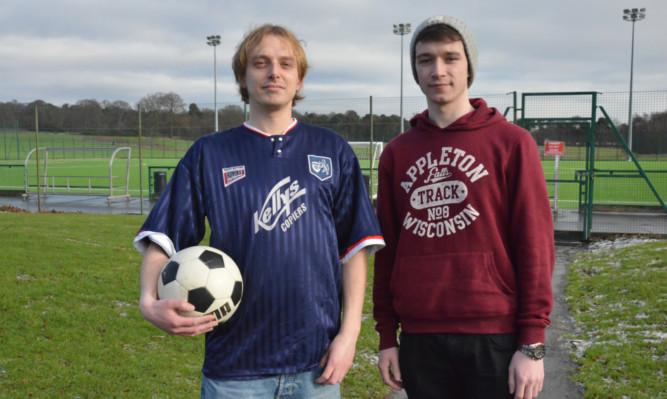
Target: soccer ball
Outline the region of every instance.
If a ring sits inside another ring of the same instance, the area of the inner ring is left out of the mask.
[[[158,299],[173,299],[187,301],[195,306],[195,311],[181,313],[185,316],[200,316],[206,314],[214,314],[219,323],[225,322],[234,314],[240,303],[243,291],[242,276],[235,262],[226,254],[214,248],[205,246],[194,246],[182,250],[174,254],[163,268],[160,274],[158,282]]]

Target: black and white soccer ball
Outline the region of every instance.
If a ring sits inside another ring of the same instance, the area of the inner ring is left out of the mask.
[[[225,322],[232,316],[239,306],[243,292],[243,285],[242,276],[237,265],[228,255],[217,249],[206,246],[194,246],[179,251],[171,257],[160,273],[158,284],[158,299],[173,299],[186,301],[195,306],[195,311],[181,313],[185,316],[200,316],[206,314],[214,314],[219,323]]]

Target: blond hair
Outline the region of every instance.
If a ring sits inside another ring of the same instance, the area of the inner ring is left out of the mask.
[[[277,25],[265,24],[254,29],[247,33],[244,38],[238,46],[232,60],[232,66],[236,81],[239,86],[239,91],[244,102],[249,104],[249,94],[247,88],[242,87],[241,84],[245,79],[246,70],[248,63],[249,54],[250,50],[261,42],[267,35],[273,35],[285,39],[290,46],[296,58],[298,75],[300,81],[304,80],[308,67],[306,56],[300,41],[292,32],[285,28]],[[306,98],[297,92],[292,101],[293,106],[298,101]]]

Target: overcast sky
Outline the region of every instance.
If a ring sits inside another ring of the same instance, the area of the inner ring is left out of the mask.
[[[175,92],[187,103],[213,104],[213,48],[206,44],[206,36],[219,33],[222,42],[217,48],[218,103],[240,101],[229,62],[236,46],[247,30],[263,23],[276,23],[288,27],[303,41],[311,68],[306,79],[304,94],[307,99],[338,99],[378,97],[398,97],[400,93],[401,37],[392,33],[393,23],[410,23],[415,27],[429,15],[448,14],[466,21],[476,36],[480,54],[478,72],[471,90],[472,95],[504,94],[508,92],[577,91],[627,92],[629,88],[632,23],[622,20],[623,8],[647,7],[646,19],[635,24],[634,91],[667,90],[667,0],[476,0],[454,1],[430,0],[337,0],[333,1],[277,0],[238,1],[226,0],[112,0],[4,0],[0,6],[0,102],[41,100],[58,105],[85,99],[125,101],[134,106],[145,94]],[[411,34],[404,36],[404,96],[422,95],[411,76],[408,53]]]

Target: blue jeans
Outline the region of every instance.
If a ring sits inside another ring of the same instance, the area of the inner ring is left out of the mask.
[[[235,380],[223,381],[212,379],[202,376],[201,399],[224,399],[228,398],[239,399],[266,399],[272,398],[279,399],[287,398],[302,399],[340,399],[340,384],[332,385],[324,385],[313,382],[322,374],[323,368],[318,368],[314,370],[296,374],[288,374],[250,380]]]

